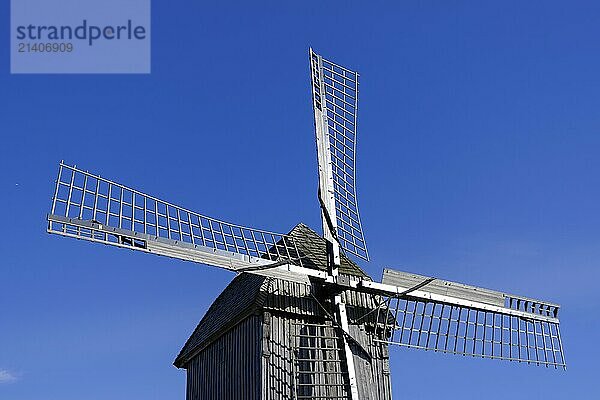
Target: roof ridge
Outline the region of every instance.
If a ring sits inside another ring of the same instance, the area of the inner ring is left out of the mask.
[[[309,259],[308,268],[323,270],[327,271],[326,243],[325,239],[307,225],[301,222],[294,226],[288,235],[294,238],[299,251],[304,257]],[[340,271],[341,273],[370,278],[368,274],[341,250],[341,262]]]

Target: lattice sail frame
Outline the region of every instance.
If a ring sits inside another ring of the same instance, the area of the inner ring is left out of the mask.
[[[51,212],[48,216],[48,232],[65,236],[212,265],[239,272],[254,267],[260,268],[258,273],[288,279],[296,275],[309,274],[330,284],[338,284],[338,278],[304,267],[294,237],[231,224],[193,212],[61,162]],[[502,359],[556,367],[566,367],[559,327],[558,305],[457,283],[429,278],[419,275],[386,269],[381,284],[365,279],[342,283],[348,289],[381,296],[384,300],[376,310],[376,324],[381,336],[380,341],[401,346],[488,358]],[[288,265],[285,273],[276,271],[282,263]]]
[[[286,235],[224,222],[186,209],[69,165],[61,161],[52,202],[52,209],[48,217],[48,232],[111,245],[128,248],[216,266],[232,270],[238,270],[250,267],[285,262],[302,267],[302,261],[293,237]]]
[[[328,274],[303,267],[295,241],[291,236],[237,225],[214,219],[164,201],[61,162],[51,212],[48,216],[48,232],[52,233],[216,266],[240,272],[252,267],[279,268],[281,263],[298,266],[293,273],[309,275],[330,284],[383,297],[384,301],[377,310],[376,326],[382,334],[380,341],[401,346],[481,357],[503,359],[557,367],[566,367],[559,328],[558,305],[439,280],[415,289],[414,279],[423,283],[428,278],[412,274],[413,280],[383,279],[382,283],[365,280],[346,282]],[[355,174],[356,118],[358,91],[358,74],[324,59],[310,50],[316,126],[321,123],[326,153],[330,161],[330,192],[322,199],[334,222],[334,232],[343,250],[368,260],[356,199]]]
[[[397,295],[392,295],[386,282],[395,284],[412,285],[415,281],[428,282],[428,277],[385,269],[383,283],[374,286],[385,287],[383,301],[377,311],[378,328],[384,338],[378,340],[392,345],[478,357],[523,362],[531,364],[566,368],[558,317],[559,305],[461,284],[445,281],[435,280],[436,284],[429,288],[427,284],[413,291],[395,289]],[[502,304],[498,304],[498,299],[502,299]]]
[[[358,73],[327,60],[310,49],[309,53],[310,57],[313,104],[320,164],[320,182],[320,197],[328,213],[340,245],[346,252],[368,261],[369,257],[359,213],[356,191],[356,147],[359,77]]]
[[[293,324],[290,334],[293,350],[291,354],[293,367],[295,399],[348,399],[350,394],[350,385],[347,367],[343,349],[344,341],[337,331],[337,328],[330,323],[299,322]]]

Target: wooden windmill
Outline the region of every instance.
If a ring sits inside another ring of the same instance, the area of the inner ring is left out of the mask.
[[[309,53],[319,173],[318,199],[321,207],[323,236],[300,223],[286,235],[227,223],[183,208],[61,162],[48,223],[47,232],[170,257],[234,271],[237,275],[211,306],[175,360],[176,367],[187,369],[187,399],[391,399],[391,388],[388,348],[390,344],[433,351],[515,361],[555,367],[566,367],[559,330],[558,305],[542,301],[400,271],[385,269],[381,282],[373,281],[351,258],[369,260],[358,208],[355,179],[358,87],[358,74],[323,58],[311,49]]]

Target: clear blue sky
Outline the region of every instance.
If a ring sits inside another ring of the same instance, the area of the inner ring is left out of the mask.
[[[0,134],[0,167],[2,226],[0,281],[0,398],[9,400],[184,399],[185,375],[170,364],[204,312],[234,275],[218,269],[46,235],[44,218],[49,209],[58,160],[62,159],[205,214],[257,227],[286,232],[299,221],[319,229],[316,164],[307,57],[308,46],[361,73],[358,179],[361,212],[372,259],[364,268],[375,278],[388,266],[562,303],[562,330],[569,371],[563,372],[509,363],[401,349],[391,351],[394,398],[533,399],[591,398],[597,391],[600,255],[600,8],[597,2],[532,1],[472,2],[395,2],[383,5],[299,3],[288,8],[277,2],[220,6],[182,0],[152,3],[152,75],[9,75],[7,1],[0,6]]]

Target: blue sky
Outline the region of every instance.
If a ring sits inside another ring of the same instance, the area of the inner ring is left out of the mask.
[[[128,399],[184,398],[185,375],[170,364],[209,305],[233,276],[224,270],[46,235],[44,219],[50,205],[57,164],[61,159],[202,213],[238,223],[284,232],[301,220],[316,229],[320,226],[316,189],[317,179],[307,53],[308,47],[361,73],[358,163],[358,189],[363,223],[372,261],[363,267],[377,280],[385,266],[559,302],[568,372],[405,349],[391,351],[394,398],[532,398],[536,399],[589,398],[595,391],[599,307],[600,205],[600,6],[594,2],[405,2],[382,4],[300,2],[286,7],[279,2],[218,5],[198,2],[154,2],[152,12],[152,73],[148,75],[9,75],[8,1],[0,5],[3,39],[0,43],[0,172],[3,233],[0,243],[0,398],[13,400]]]

